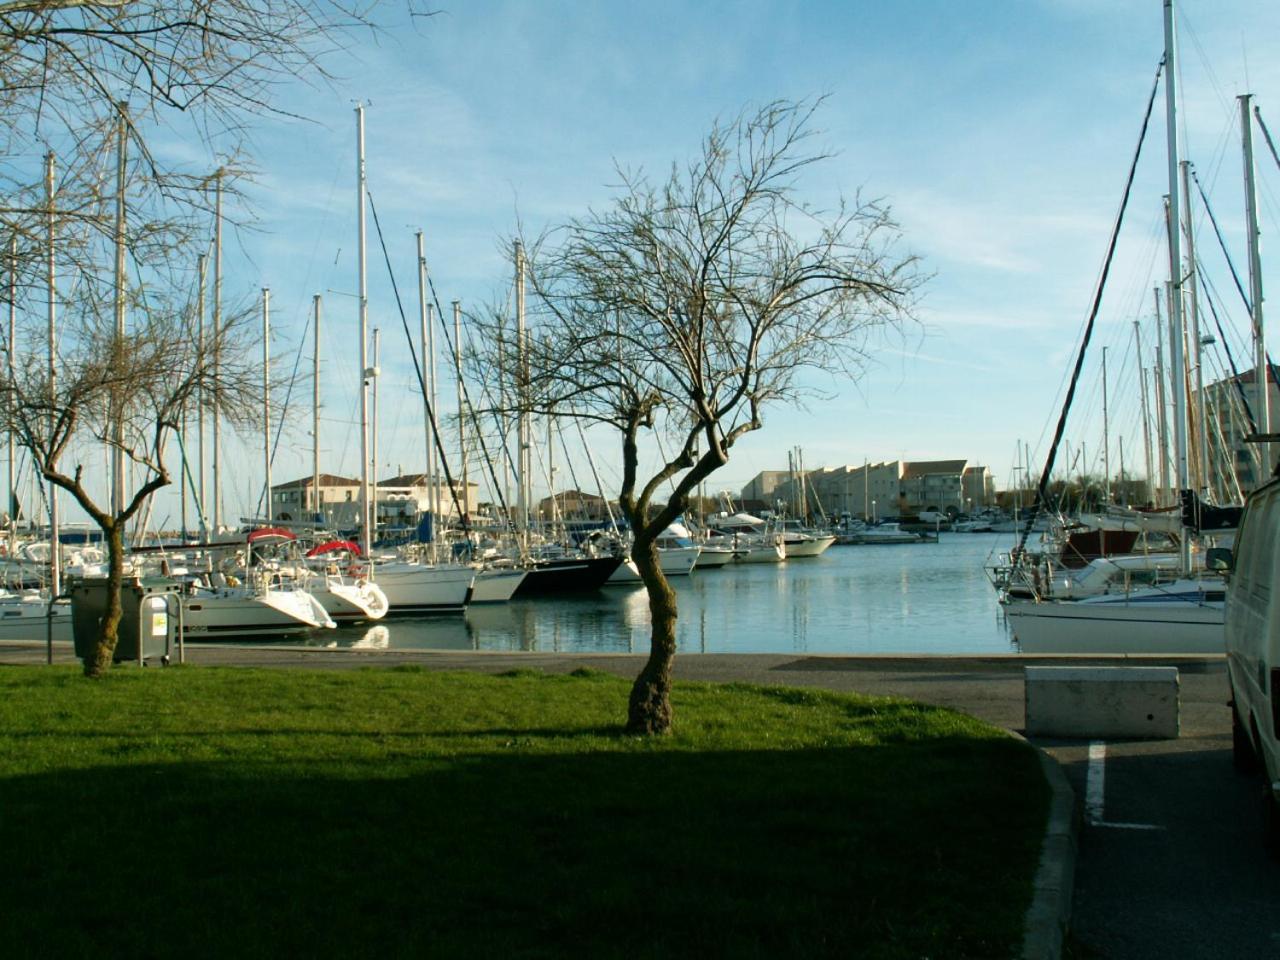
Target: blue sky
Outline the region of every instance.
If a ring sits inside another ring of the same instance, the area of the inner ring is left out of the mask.
[[[833,398],[804,410],[770,409],[763,431],[741,442],[713,485],[736,490],[761,469],[785,469],[787,448],[801,446],[807,467],[897,458],[963,457],[989,465],[1003,487],[1024,441],[1038,464],[1092,293],[1163,41],[1160,1],[644,3],[469,1],[412,26],[406,21],[376,43],[362,41],[330,65],[341,77],[331,86],[280,87],[278,103],[313,122],[261,119],[253,132],[260,178],[249,190],[257,226],[228,242],[225,284],[249,297],[271,286],[277,369],[292,367],[314,293],[325,294],[323,469],[357,475],[354,100],[367,102],[368,176],[411,324],[417,331],[413,229],[424,229],[433,281],[442,300],[474,305],[507,297],[512,269],[502,244],[521,217],[529,231],[608,202],[615,161],[657,172],[693,153],[712,120],[771,99],[829,96],[817,118],[822,144],[836,154],[802,184],[808,199],[826,205],[857,192],[885,199],[902,223],[905,243],[932,273],[917,324],[879,345],[875,364],[859,382],[825,384]],[[1236,94],[1253,92],[1267,122],[1280,130],[1280,4],[1186,0],[1178,5],[1185,142],[1243,271],[1242,193]],[[1151,287],[1166,277],[1159,219],[1165,178],[1163,90],[1157,107],[1096,343],[1108,347],[1113,469],[1120,435],[1131,459],[1141,443],[1131,321],[1151,322]],[[422,429],[400,325],[370,222],[370,319],[383,330],[380,474],[422,469]],[[1095,461],[1102,442],[1098,364],[1088,365],[1068,439]],[[227,513],[248,511],[261,481],[256,438],[228,456]],[[308,389],[274,466],[275,481],[310,473]],[[1280,172],[1257,137],[1264,250],[1280,226]],[[596,437],[592,451],[605,476],[616,476],[617,445]],[[1217,284],[1233,327],[1244,330],[1244,315],[1221,272]],[[1210,233],[1197,223],[1202,260],[1222,264]],[[1275,263],[1264,269],[1268,290],[1280,283]],[[441,406],[452,410],[452,383],[444,379]],[[590,488],[588,467],[577,463],[577,485]]]

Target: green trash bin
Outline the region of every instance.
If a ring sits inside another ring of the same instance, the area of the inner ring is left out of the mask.
[[[125,577],[120,587],[122,613],[114,661],[144,661],[156,658],[168,664],[177,635],[181,610],[180,583],[165,577]],[[76,657],[83,659],[89,656],[99,636],[101,622],[105,614],[108,594],[106,578],[81,578],[73,581],[70,587],[73,637]]]

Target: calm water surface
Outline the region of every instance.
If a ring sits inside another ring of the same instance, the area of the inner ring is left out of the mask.
[[[937,544],[833,546],[820,557],[793,560],[778,564],[731,565],[672,579],[679,598],[678,645],[682,652],[735,653],[1008,653],[1014,649],[983,568],[993,551],[1010,547],[1010,535],[943,534]],[[386,620],[373,627],[351,627],[326,632],[306,642],[311,645],[405,649],[468,649],[550,652],[642,652],[648,650],[649,616],[645,590],[635,587],[607,587],[597,593],[568,599],[534,599],[474,607],[461,616]]]

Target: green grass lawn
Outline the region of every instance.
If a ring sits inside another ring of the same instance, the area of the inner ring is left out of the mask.
[[[969,717],[908,702],[784,688],[681,684],[674,695],[678,732],[664,739],[623,736],[628,682],[604,674],[486,676],[401,669],[332,672],[219,668],[118,669],[94,683],[71,668],[0,668],[0,940],[6,956],[251,957],[367,956],[526,957],[1006,957],[1017,953],[1049,797],[1036,758],[1027,746]]]

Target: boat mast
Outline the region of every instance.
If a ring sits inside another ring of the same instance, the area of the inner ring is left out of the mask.
[[[197,431],[198,453],[197,461],[198,477],[197,487],[195,494],[198,498],[198,514],[203,536],[206,527],[205,448],[204,426],[205,422],[205,396],[204,387],[206,378],[202,375],[197,386]],[[197,363],[202,369],[204,362],[205,340],[205,290],[207,274],[207,255],[201,254],[198,258],[197,319]]]
[[[15,346],[17,275],[18,266],[17,239],[16,233],[11,239],[10,248],[10,264],[7,373],[10,386],[15,382]],[[9,549],[11,553],[14,548],[14,537],[16,533],[17,515],[15,490],[16,476],[15,460],[16,450],[14,434],[11,429],[7,435],[7,499],[4,512],[8,515]],[[6,406],[12,420],[14,398],[10,394],[6,399]]]
[[[528,385],[528,360],[526,346],[525,285],[526,266],[523,242],[515,241],[516,283],[516,317],[517,363],[516,378],[518,415],[517,432],[517,458],[516,471],[518,510],[523,528],[525,551],[528,547],[529,515],[531,495],[529,469],[531,458],[531,447],[528,417],[526,410]]]
[[[126,104],[122,102],[117,105],[117,171],[114,245],[115,249],[114,298],[115,333],[118,346],[123,343],[125,332],[125,275],[126,271],[125,200],[127,133]],[[111,513],[118,518],[124,510],[125,461],[124,452],[123,415],[121,398],[117,395],[113,403],[111,474]]]
[[[1263,295],[1259,245],[1259,233],[1250,112],[1251,93],[1239,96],[1244,167],[1251,310],[1255,350],[1256,432],[1265,435],[1271,433],[1269,374],[1263,318]],[[1265,482],[1273,466],[1270,443],[1263,443],[1258,445],[1263,470],[1257,480],[1258,487]]]
[[[1108,401],[1107,354],[1108,347],[1102,346],[1102,402],[1103,424],[1103,460],[1104,476],[1103,480],[1104,504],[1109,505],[1111,501],[1111,486],[1109,460],[1109,424]]]
[[[1153,468],[1146,371],[1142,362],[1143,355],[1139,321],[1136,318],[1133,322],[1135,339],[1135,353],[1137,360],[1144,447],[1146,477],[1148,488],[1148,498],[1154,506],[1155,501]]]
[[[263,379],[262,383],[263,409],[264,453],[266,519],[269,525],[273,520],[271,458],[270,403],[270,289],[264,286],[262,294],[263,352]]]
[[[212,423],[213,427],[212,452],[213,531],[216,537],[221,528],[221,505],[222,501],[220,468],[221,448],[220,414],[221,398],[220,368],[222,301],[222,169],[216,173],[215,195],[214,271],[213,312],[212,324],[213,342],[213,384]]]
[[[370,507],[371,523],[371,537],[376,541],[378,530],[378,457],[379,423],[380,340],[380,328],[375,327],[372,332],[373,365],[372,388],[372,406],[370,432],[370,458],[369,471],[371,495]]]
[[[369,523],[370,494],[369,485],[369,431],[368,388],[372,371],[368,365],[368,333],[366,255],[366,177],[364,143],[364,115],[362,103],[355,107],[357,126],[357,166],[358,284],[359,368],[361,372],[360,399],[361,474],[359,508],[360,547],[364,556],[368,557],[372,541]]]
[[[430,391],[433,387],[434,370],[428,364],[431,334],[426,293],[427,270],[425,257],[423,232],[419,229],[416,233],[416,247],[418,263],[418,284],[420,323],[420,344],[424,375],[429,376],[423,392],[424,411],[425,453],[426,459],[424,479],[429,486],[428,503],[431,511],[432,541],[434,545],[439,521],[434,483],[435,473],[435,450],[432,436]]]
[[[454,356],[458,411],[458,431],[461,462],[460,477],[462,491],[461,506],[465,516],[458,518],[465,533],[469,525],[468,519],[471,512],[471,505],[469,501],[468,462],[466,443],[464,391],[461,348],[461,309],[459,300],[452,300],[454,332]]]
[[[431,451],[431,499],[433,520],[432,561],[439,561],[438,548],[441,510],[443,501],[440,491],[440,463],[439,456],[433,445]],[[432,302],[427,304],[427,330],[429,359],[428,368],[430,375],[429,387],[432,411],[439,411],[435,344],[434,340],[435,306]]]
[[[1192,203],[1189,181],[1190,162],[1185,160],[1180,163],[1181,184],[1184,200],[1184,231],[1186,243],[1186,266],[1187,302],[1189,310],[1189,338],[1192,350],[1191,363],[1193,368],[1195,400],[1192,406],[1194,427],[1196,436],[1197,488],[1202,496],[1207,496],[1212,486],[1209,463],[1207,422],[1202,363],[1202,350],[1198,304],[1198,270],[1195,249]]]
[[[1170,488],[1170,477],[1168,455],[1168,431],[1167,410],[1165,398],[1165,383],[1163,353],[1164,331],[1160,288],[1156,286],[1153,290],[1154,295],[1157,342],[1155,377],[1155,398],[1157,410],[1157,438],[1160,481],[1159,494],[1156,498],[1157,505],[1164,505],[1166,495]]]
[[[1164,0],[1166,105],[1169,205],[1168,237],[1170,277],[1169,316],[1173,396],[1175,461],[1178,496],[1190,487],[1188,457],[1187,408],[1185,370],[1181,233],[1177,222],[1180,209],[1179,194],[1180,189],[1176,102],[1177,92],[1176,38],[1174,20],[1173,0]],[[1189,573],[1191,563],[1190,540],[1184,536],[1181,545],[1182,570]]]
[[[315,522],[324,523],[321,499],[320,476],[320,443],[319,439],[320,415],[320,333],[322,306],[321,296],[317,293],[313,298],[314,325],[313,334],[313,416],[312,420],[313,446],[313,462],[312,489],[313,501],[312,518]]]
[[[48,346],[48,370],[50,413],[49,426],[51,451],[56,419],[57,396],[56,385],[56,270],[55,159],[51,150],[46,155],[47,242]],[[61,586],[61,571],[58,487],[49,480],[50,552],[50,604],[59,595]],[[52,663],[52,646],[48,650],[48,661]],[[52,461],[44,465],[51,470],[56,466]]]

